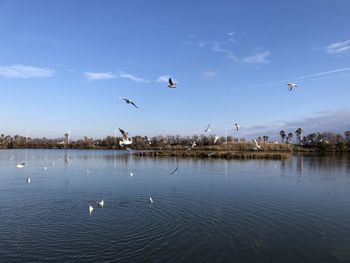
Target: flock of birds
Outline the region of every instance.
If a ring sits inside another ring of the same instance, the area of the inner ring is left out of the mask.
[[[28,163],[28,161],[24,162],[23,162],[16,164],[16,168],[21,169],[25,167]],[[99,208],[103,208],[105,204],[105,202],[103,199],[100,201],[96,201],[97,207]],[[90,215],[92,214],[94,210],[94,206],[90,204],[88,207],[88,210]],[[179,168],[179,166],[178,166],[168,175],[172,175],[176,174]],[[151,204],[155,203],[155,202],[151,195],[149,198],[149,203]],[[26,177],[28,178],[25,178],[27,184],[31,184],[31,180],[32,181],[30,177]],[[72,162],[68,156],[65,160],[66,163],[71,164]],[[129,174],[130,177],[133,177],[134,173],[130,171]],[[11,156],[10,160],[14,160],[15,156]],[[90,170],[86,170],[86,174],[90,174]],[[47,166],[42,167],[45,171],[47,170]],[[55,162],[50,163],[54,166],[55,164]],[[43,159],[46,161],[46,158]],[[32,157],[35,158],[35,156]]]
[[[133,143],[132,139],[129,135],[129,133],[119,127],[119,130],[122,135],[122,140],[118,142],[121,147],[127,147]],[[131,105],[137,109],[139,109],[135,102],[128,98],[120,97],[120,99]],[[168,88],[176,88],[177,83],[170,78],[169,77],[168,84]],[[294,83],[289,83],[287,84],[289,92],[290,91],[294,90],[292,89],[299,86]],[[103,208],[105,203],[103,199],[96,202],[99,208]],[[15,166],[20,169],[26,166],[27,162],[21,162]],[[253,139],[255,145],[254,149],[257,150],[261,148],[256,139]],[[203,133],[209,133],[212,131],[209,123]],[[89,205],[88,210],[91,215],[95,207]],[[173,171],[168,175],[173,175],[177,173],[179,167],[177,166],[174,171]],[[240,128],[239,124],[235,122],[234,127],[237,132]],[[197,146],[195,140],[188,150],[190,150]],[[214,140],[214,145],[218,141],[220,137],[215,135]],[[154,201],[150,195],[149,199],[149,203],[153,205]],[[31,183],[31,177],[27,178],[26,177],[26,181],[29,185]],[[130,177],[132,177],[134,173],[129,172]],[[65,162],[72,163],[68,158]],[[150,138],[147,138],[149,144],[151,144]],[[86,174],[88,174],[91,172],[88,170],[86,170]],[[45,165],[44,170],[47,170],[47,167]],[[52,165],[56,165],[53,162]]]
[[[126,146],[126,150],[130,150],[127,146],[132,144],[132,139],[129,135],[129,133],[120,128],[119,129],[119,130],[122,135],[122,140],[118,142],[121,147]],[[138,107],[135,102],[128,98],[122,97],[119,98],[123,100],[127,103],[131,105],[138,109]],[[176,88],[177,83],[172,80],[172,78],[168,78],[168,87],[171,88]],[[292,89],[299,86],[295,83],[287,83],[288,90],[290,91],[294,90]],[[256,140],[257,139],[254,139],[254,143],[255,145],[254,149],[257,150],[261,148],[261,147]],[[204,133],[212,132],[211,131],[211,127],[209,123],[207,127],[204,131]],[[237,131],[238,131],[240,127],[238,123],[235,123],[234,126]],[[189,150],[193,149],[196,145],[196,142],[192,142],[194,143],[189,147]],[[214,140],[214,144],[218,141],[220,137],[215,135]],[[147,138],[149,144],[151,144],[151,142],[150,138]]]

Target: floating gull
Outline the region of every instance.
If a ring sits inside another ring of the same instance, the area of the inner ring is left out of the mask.
[[[214,145],[220,137],[219,136],[215,136],[214,141]]]
[[[168,87],[171,88],[176,88],[176,83],[171,80],[173,79],[169,78],[168,83]]]
[[[204,131],[206,133],[207,132],[211,132],[210,125],[209,123],[207,127]]]
[[[133,172],[129,172],[129,176],[132,177],[134,175]]]
[[[121,131],[122,137],[123,135],[122,141],[119,141],[120,146],[123,146],[132,144],[132,140],[133,139],[129,138],[129,134],[123,130],[119,128],[120,133]]]
[[[90,174],[90,172],[87,168],[86,173],[86,174]]]
[[[104,206],[104,200],[100,200],[102,201],[98,202],[99,207],[103,208]]]
[[[177,166],[174,171],[169,174],[170,175],[174,175],[178,170],[179,166]]]
[[[154,202],[151,196],[149,199],[149,201],[152,205]]]
[[[89,213],[91,214],[92,213],[94,208],[90,205],[89,208]]]
[[[20,163],[15,166],[18,168],[22,168],[27,164],[24,162],[22,163]]]
[[[288,90],[290,91],[294,88],[299,86],[298,85],[294,83],[288,83],[287,86],[288,86]]]
[[[26,181],[29,185],[31,182],[31,178],[26,178]]]
[[[138,109],[137,105],[131,100],[127,98],[121,97],[119,98],[123,100],[128,104],[131,104],[132,105],[136,108]]]
[[[47,170],[47,169],[46,165],[43,169],[46,170]]]
[[[237,131],[238,131],[240,127],[237,123],[233,124],[235,125]]]
[[[255,144],[256,148],[255,147],[256,150],[261,148],[261,145],[259,145],[255,138],[253,139]]]

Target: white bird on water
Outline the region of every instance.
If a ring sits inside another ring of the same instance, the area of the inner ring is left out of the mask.
[[[92,213],[94,208],[90,205],[89,208],[89,213],[91,214]]]
[[[104,200],[100,200],[102,201],[98,202],[98,204],[102,209],[104,206]]]
[[[219,136],[215,136],[214,141],[214,145],[220,137]]]
[[[31,178],[26,178],[26,181],[29,185],[31,182]]]
[[[18,168],[22,168],[27,164],[24,162],[22,163],[20,163],[15,166]]]
[[[151,196],[149,199],[149,201],[152,205],[154,202]]]
[[[233,124],[235,125],[237,131],[238,131],[240,127],[237,123]]]
[[[132,177],[134,175],[133,172],[129,172],[129,176]]]
[[[168,87],[171,88],[176,88],[176,84],[178,83],[174,82],[173,81],[171,78],[169,78],[168,83]]]
[[[132,139],[130,138],[128,133],[123,130],[119,128],[120,133],[121,131],[122,137],[122,141],[119,141],[119,145],[122,146],[128,145],[132,144]]]
[[[261,148],[261,145],[259,145],[255,138],[253,139],[255,144],[256,148],[255,147],[256,150]]]
[[[122,97],[118,97],[123,100],[128,104],[131,104],[132,105],[136,108],[138,109],[137,105],[131,100],[127,98]]]
[[[204,131],[206,133],[207,132],[211,132],[210,125],[209,123],[207,127]]]
[[[288,90],[290,91],[294,88],[299,86],[298,85],[294,83],[288,83],[287,86],[288,86]]]

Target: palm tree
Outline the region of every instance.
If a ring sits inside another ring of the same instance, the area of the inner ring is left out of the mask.
[[[344,133],[346,138],[346,141],[349,142],[350,142],[350,130],[348,131],[347,131]]]
[[[289,132],[291,133],[288,133],[286,143],[290,143],[293,136],[293,133]]]
[[[281,137],[281,142],[284,143],[286,135],[285,131],[283,130],[281,130],[279,134]]]
[[[302,133],[303,132],[301,128],[298,128],[295,132],[295,133],[297,137],[298,143],[300,144],[301,143],[301,139]]]

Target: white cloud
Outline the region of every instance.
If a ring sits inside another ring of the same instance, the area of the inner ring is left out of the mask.
[[[216,71],[208,70],[209,71],[204,71],[202,74],[203,77],[210,78],[217,76],[218,73]]]
[[[350,53],[350,40],[345,40],[347,41],[340,42],[336,42],[331,44],[325,48],[327,53],[332,54],[343,54]]]
[[[113,79],[117,77],[113,74],[114,73],[109,72],[85,72],[84,74],[88,80],[102,80]]]
[[[268,58],[272,52],[266,50],[261,52],[250,56],[245,57],[241,60],[245,63],[252,64],[261,64],[270,63],[270,60],[269,62]]]
[[[48,68],[44,68],[36,67],[30,65],[26,66],[27,65],[16,64],[18,65],[4,66],[0,66],[0,76],[7,78],[32,78],[47,77],[51,77],[54,75],[54,71]]]
[[[135,82],[138,82],[149,83],[150,81],[136,76],[122,71],[119,71],[118,73],[120,78],[125,78],[131,80]]]

